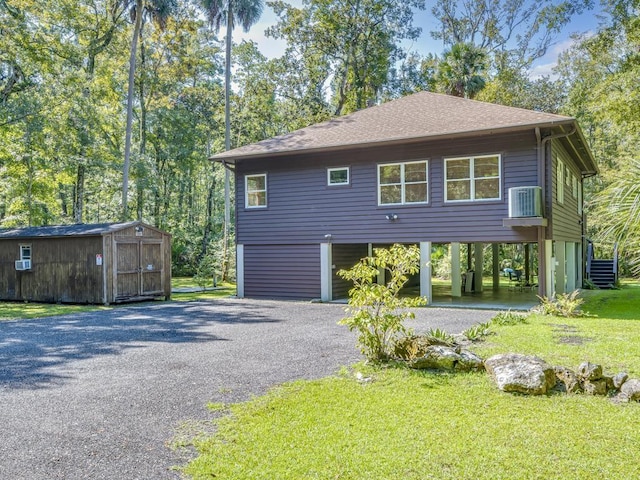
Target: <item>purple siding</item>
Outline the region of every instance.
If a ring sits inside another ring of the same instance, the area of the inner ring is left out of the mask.
[[[565,172],[567,168],[578,178],[579,188],[582,188],[580,172],[573,162],[563,146],[557,141],[552,141],[552,167],[551,171],[552,177],[553,193],[552,198],[550,220],[550,225],[552,225],[551,236],[553,240],[576,242],[582,242],[582,217],[578,212],[578,197],[573,195],[572,186],[564,184],[564,201],[561,205],[558,201],[557,168],[557,160],[561,159],[565,167]]]
[[[245,245],[244,256],[245,296],[257,298],[311,299],[320,297],[320,248],[318,244],[312,245]]]
[[[537,242],[536,228],[504,228],[501,221],[508,216],[508,188],[516,186],[538,185],[536,140],[533,132],[493,137],[472,137],[462,140],[417,143],[397,146],[359,148],[341,152],[320,153],[269,159],[244,160],[238,163],[236,172],[237,242],[244,245],[319,244],[328,233],[336,243],[410,243],[422,241],[441,242]],[[444,181],[443,172],[444,157],[501,153],[502,157],[502,199],[498,201],[445,204],[443,200]],[[377,164],[423,159],[429,160],[429,203],[425,205],[401,206],[377,206]],[[263,209],[244,209],[244,174],[268,173],[268,207]],[[326,186],[326,168],[335,166],[350,166],[351,184],[347,186]],[[390,213],[398,214],[398,220],[391,222],[384,217]]]

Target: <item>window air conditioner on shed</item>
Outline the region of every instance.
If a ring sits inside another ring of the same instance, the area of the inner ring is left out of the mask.
[[[31,260],[16,260],[15,263],[15,270],[19,271],[30,270],[31,268]]]
[[[517,187],[509,188],[509,218],[538,217],[542,217],[542,188],[538,186],[527,186],[523,187]]]

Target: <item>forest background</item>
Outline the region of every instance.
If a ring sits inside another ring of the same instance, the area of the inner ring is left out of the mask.
[[[262,0],[55,0],[0,0],[0,227],[93,223],[139,219],[173,233],[173,274],[194,275],[202,265],[214,266],[220,278],[233,278],[233,211],[225,217],[224,168],[207,158],[225,149],[225,33],[228,8],[236,15],[232,26],[241,26],[246,7],[261,12]],[[253,40],[231,45],[230,147],[241,146],[424,89],[507,105],[577,117],[602,172],[587,183],[585,194],[589,216],[589,235],[607,249],[617,240],[629,271],[640,273],[640,0],[487,0],[301,0],[294,5],[278,0],[265,2],[277,19],[264,35],[285,45],[283,55],[268,59]],[[575,16],[595,10],[603,13],[595,30],[572,36],[572,46],[561,54],[552,76],[533,76],[534,63],[545,56]],[[424,53],[418,19],[430,15],[430,37],[442,43],[443,51]]]

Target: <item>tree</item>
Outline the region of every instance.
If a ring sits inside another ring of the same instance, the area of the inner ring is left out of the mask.
[[[485,87],[485,79],[483,76],[487,68],[487,57],[485,51],[469,43],[460,43],[452,46],[452,48],[444,53],[443,58],[439,64],[436,75],[436,80],[447,94],[467,98],[473,98]]]
[[[134,22],[134,26],[130,50],[128,84],[126,121],[123,174],[122,207],[122,221],[128,220],[128,185],[130,161],[132,128],[133,118],[133,103],[138,40],[141,34],[143,20],[146,14],[163,30],[169,17],[175,7],[175,0],[134,0],[130,6],[130,13]]]
[[[349,316],[342,319],[339,323],[359,332],[358,341],[362,352],[368,360],[376,362],[388,360],[392,355],[394,343],[400,335],[407,335],[410,331],[403,325],[406,319],[414,318],[414,313],[408,309],[425,305],[427,299],[420,297],[401,297],[400,293],[403,286],[408,282],[409,276],[417,274],[420,269],[420,251],[415,245],[408,247],[399,244],[395,244],[388,249],[374,249],[374,256],[364,258],[350,269],[337,271],[340,277],[353,282],[354,286],[349,293],[349,302],[346,310]],[[386,272],[389,279],[386,284],[374,283],[380,270]]]
[[[593,0],[467,0],[463,2],[456,0],[438,0],[431,11],[440,24],[440,28],[431,32],[433,39],[442,40],[446,48],[462,43],[471,43],[486,51],[491,58],[495,67],[499,71],[506,66],[514,66],[518,69],[528,68],[535,59],[542,57],[560,32],[568,23],[573,15],[578,14],[593,6]]]
[[[231,147],[230,120],[231,59],[232,33],[236,23],[240,24],[245,32],[249,30],[251,26],[259,20],[263,9],[263,0],[201,0],[210,24],[214,27],[215,31],[219,31],[222,25],[226,25],[225,54],[225,150],[229,151]],[[227,274],[227,264],[229,241],[229,226],[231,222],[230,214],[231,210],[230,199],[230,175],[229,170],[225,168],[225,214],[223,247],[224,251],[223,257],[224,261],[222,272],[222,280],[226,280]]]
[[[367,107],[370,102],[377,102],[388,79],[392,65],[403,56],[400,41],[416,39],[421,31],[412,25],[413,9],[424,9],[424,0],[305,0],[301,9],[295,8],[282,1],[268,2],[279,18],[278,24],[267,31],[267,35],[288,42],[285,56],[289,62],[295,62],[299,68],[290,74],[294,76],[301,74],[302,82],[314,81],[307,89],[323,98],[327,90],[331,91],[331,103],[334,115],[339,115]]]

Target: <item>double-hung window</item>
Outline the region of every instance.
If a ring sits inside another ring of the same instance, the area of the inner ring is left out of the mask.
[[[22,244],[21,246],[20,244],[20,260],[24,260],[31,261],[32,257],[32,249],[31,245],[26,244]]]
[[[267,206],[267,175],[264,174],[245,175],[245,208],[263,208]]]
[[[428,203],[428,163],[425,159],[421,161],[416,161],[378,165],[378,205],[398,205]]]
[[[557,188],[556,197],[557,203],[562,204],[564,203],[564,186],[565,182],[564,178],[565,174],[565,170],[564,163],[559,159],[557,160],[556,177],[556,190]]]
[[[445,202],[498,200],[501,198],[501,155],[480,156],[445,159]]]

